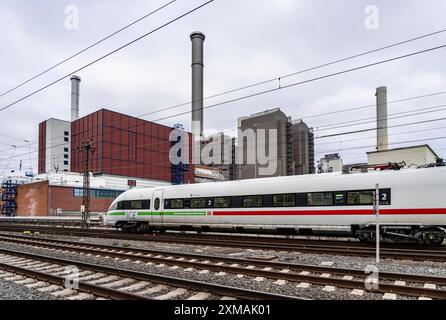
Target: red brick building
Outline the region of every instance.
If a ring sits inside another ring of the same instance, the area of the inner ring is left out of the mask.
[[[85,139],[91,140],[96,149],[92,156],[91,165],[91,172],[96,173],[148,179],[172,182],[171,173],[172,169],[169,157],[170,144],[169,137],[172,128],[105,109],[104,108],[71,123],[71,172],[83,172],[83,155],[77,149]],[[189,165],[189,170],[184,173],[183,183],[193,183],[194,179],[193,165]],[[192,154],[189,159],[192,160]]]

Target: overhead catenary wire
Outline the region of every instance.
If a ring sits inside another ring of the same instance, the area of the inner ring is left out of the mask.
[[[256,86],[274,81],[278,79],[283,79],[289,77],[335,64],[362,56],[377,52],[411,42],[415,41],[435,35],[446,32],[446,29],[442,29],[437,31],[426,34],[412,38],[382,47],[371,50],[366,51],[362,53],[343,58],[309,68],[288,74],[277,77],[269,80],[260,82],[220,93],[204,98],[204,100],[215,97],[220,96]],[[426,95],[398,100],[387,102],[390,103],[394,103],[402,101],[407,101],[413,99],[420,98],[442,94],[446,94],[446,90],[445,92],[439,92]],[[143,114],[136,117],[141,117],[178,107],[190,104],[191,102],[181,104],[165,108],[148,113]],[[338,111],[335,113],[345,112],[362,108],[368,108],[376,105],[367,105]],[[301,119],[306,119],[308,118],[331,114],[336,112],[329,112],[324,114],[308,115],[310,116],[301,117]],[[169,2],[166,6],[170,4]],[[203,4],[206,5],[207,3]],[[76,71],[72,72],[75,73]]]
[[[367,129],[352,131],[347,131],[339,133],[329,135],[321,136],[315,136],[314,139],[315,140],[323,139],[335,136],[345,135],[349,135],[351,134],[378,130],[379,128],[371,128]],[[381,128],[390,128],[407,126],[417,124],[423,124],[431,122],[443,121],[446,120],[446,116],[442,118],[438,118],[421,121],[414,122],[395,125],[384,127]],[[169,143],[171,142],[167,141],[162,141],[155,143],[142,144],[138,147],[145,146],[156,146],[156,145]],[[2,160],[6,160],[12,158],[16,158],[29,155],[29,152],[10,157],[5,158]],[[121,150],[124,148],[128,149],[130,147],[127,145],[123,146],[119,146],[117,149],[112,148],[109,152],[114,151]],[[66,142],[45,148],[48,149],[66,145]],[[225,140],[230,142],[233,138]],[[37,153],[38,150],[30,152],[33,153]]]
[[[299,82],[273,89],[264,91],[251,95],[246,96],[212,105],[202,108],[205,109],[218,106],[232,102],[237,101],[273,91],[280,90],[294,86],[314,81],[319,80],[357,70],[362,69],[384,63],[424,53],[444,48],[446,45],[435,47],[416,52],[384,60],[369,64],[353,68],[315,78]],[[155,122],[174,117],[180,115],[190,113],[191,111],[185,112],[174,115],[167,117],[161,119],[155,120]],[[205,4],[210,2],[210,1]]]
[[[364,56],[391,48],[399,46],[425,38],[440,34],[446,32],[446,29],[442,29],[437,31],[426,34],[388,45],[339,59],[311,67],[287,74],[274,77],[270,79],[239,87],[205,97],[202,100],[206,100],[248,89],[262,85],[278,81],[294,76],[337,64],[343,62]],[[143,117],[165,111],[189,105],[193,102],[190,101],[179,104],[162,108],[158,110],[153,111],[139,115],[138,117]],[[304,117],[304,118],[313,117],[313,116]]]
[[[83,49],[75,53],[53,65],[47,68],[41,72],[24,81],[8,90],[0,94],[0,98],[12,92],[30,82],[38,78],[61,65],[67,62],[85,52],[105,41],[136,24],[141,21],[149,17],[167,7],[178,0],[172,0],[165,4],[137,19],[117,30],[95,42]]]
[[[270,89],[261,91],[255,93],[232,99],[217,103],[202,107],[200,110],[203,110],[217,107],[231,103],[241,101],[250,98],[282,90],[301,85],[325,79],[341,75],[360,70],[383,64],[395,61],[430,52],[446,48],[446,44],[437,46],[403,55],[363,65],[324,75],[301,81],[285,85]],[[169,119],[193,112],[190,110],[188,111],[182,112],[172,115],[160,118],[153,121],[153,122],[157,122]]]

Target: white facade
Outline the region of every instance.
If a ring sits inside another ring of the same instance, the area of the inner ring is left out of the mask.
[[[438,157],[438,155],[431,149],[429,145],[423,145],[419,146],[414,146],[410,147],[393,149],[383,151],[367,152],[368,160],[368,164],[371,165],[385,164],[390,162],[394,162],[399,163],[404,161],[407,167],[414,166],[421,166],[429,164],[435,163]]]
[[[162,181],[135,178],[129,177],[124,177],[108,175],[103,175],[99,176],[90,176],[90,188],[94,189],[117,190],[125,191],[131,188],[127,185],[130,179],[136,182],[136,188],[146,188],[171,185],[172,184]],[[30,183],[48,180],[50,185],[55,186],[62,186],[79,188],[83,188],[83,177],[81,173],[67,172],[58,172],[60,173],[50,172],[51,173],[40,174],[29,180],[24,183]]]
[[[46,155],[45,164],[45,172],[66,172],[70,170],[71,138],[71,122],[52,118],[46,121],[46,136],[45,151]]]

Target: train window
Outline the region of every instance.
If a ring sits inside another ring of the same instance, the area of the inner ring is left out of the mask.
[[[130,210],[131,208],[131,201],[123,201],[122,204],[123,202],[122,207],[122,209],[126,210]]]
[[[194,198],[196,199],[191,199],[190,204],[190,208],[206,208],[206,198]]]
[[[119,201],[118,203],[114,203],[109,209],[109,211],[113,211],[118,209],[117,208]]]
[[[134,210],[143,209],[143,201],[141,200],[132,200],[130,205],[130,209]]]
[[[360,191],[356,192],[348,192],[347,195],[347,204],[352,205],[373,205],[374,199],[374,191]]]
[[[184,207],[184,203],[183,199],[173,199],[169,200],[169,208],[172,209],[180,209]]]
[[[335,205],[345,205],[345,193],[343,192],[335,192],[334,197]]]
[[[291,207],[295,206],[296,202],[295,195],[293,194],[285,194],[281,195],[274,195],[273,198],[273,206],[276,207]]]
[[[154,202],[154,208],[157,212],[160,208],[160,199],[158,198],[156,198]]]
[[[231,205],[231,198],[229,197],[216,197],[218,198],[214,198],[214,207],[217,208],[229,208]]]
[[[119,201],[117,204],[117,210],[123,210],[124,209],[123,205],[123,201]]]
[[[307,205],[310,206],[329,206],[333,204],[333,200],[332,193],[330,192],[327,192],[323,193],[308,193],[307,198]]]
[[[262,196],[246,196],[244,197],[243,198],[243,207],[262,207]]]

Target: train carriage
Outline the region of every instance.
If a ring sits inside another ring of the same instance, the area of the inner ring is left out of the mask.
[[[442,243],[445,237],[446,219],[446,167],[349,174],[334,173],[328,174],[281,177],[236,181],[161,187],[130,190],[120,195],[112,204],[106,218],[106,223],[127,231],[141,231],[175,229],[181,230],[244,232],[291,234],[313,234],[319,230],[347,230],[354,236],[364,241],[373,241],[375,237],[375,216],[373,211],[374,189],[375,184],[379,183],[380,222],[383,241],[391,242]]]

